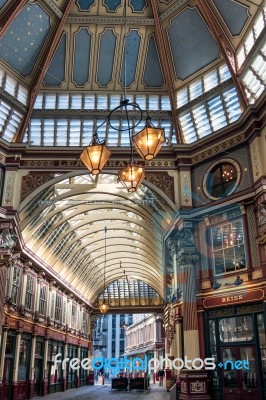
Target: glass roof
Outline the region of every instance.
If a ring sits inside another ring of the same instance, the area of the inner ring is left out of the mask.
[[[47,267],[51,269],[92,302],[96,300],[98,294],[103,291],[103,267],[105,263],[104,228],[107,227],[106,285],[121,277],[121,260],[126,274],[142,281],[154,288],[162,297],[163,287],[162,236],[164,231],[163,226],[170,223],[174,212],[170,199],[169,203],[159,195],[144,185],[135,193],[129,194],[117,184],[117,176],[103,174],[95,178],[89,175],[79,175],[75,176],[72,172],[69,177],[55,175],[55,182],[43,190],[39,189],[31,196],[23,201],[20,206],[20,216],[22,233],[25,245],[41,259],[45,260]]]
[[[103,299],[107,299],[109,303],[113,306],[123,306],[127,305],[132,306],[142,305],[143,306],[156,305],[163,304],[163,301],[159,294],[151,287],[146,283],[132,277],[121,277],[120,279],[116,280],[109,285],[99,297],[99,305]],[[123,264],[121,267],[121,276],[123,273]]]
[[[244,111],[240,105],[238,89],[233,83],[237,80],[244,86],[249,104],[254,103],[265,91],[265,45],[266,1],[262,0],[254,2],[226,0],[226,2],[206,0],[205,4],[220,30],[221,43],[215,42],[211,26],[202,14],[200,4],[185,1],[178,5],[167,2],[158,2],[159,25],[166,37],[164,50],[157,39],[157,21],[149,2],[128,2],[127,7],[128,24],[125,30],[122,2],[118,1],[115,7],[109,2],[99,4],[95,2],[73,2],[63,28],[54,35],[57,19],[62,17],[66,0],[61,1],[60,6],[53,3],[53,7],[45,7],[38,0],[33,4],[29,0],[23,8],[12,8],[12,21],[3,27],[3,35],[0,45],[0,136],[8,142],[21,141],[30,146],[82,147],[89,143],[95,130],[104,120],[108,112],[119,104],[124,90],[123,84],[124,64],[127,72],[127,96],[130,101],[136,101],[142,109],[150,112],[154,124],[163,127],[169,140],[165,146],[175,145],[180,137],[187,143],[194,142],[235,122]],[[99,131],[99,136],[107,141],[109,147],[129,146],[128,132],[122,133],[104,125]],[[11,0],[0,5],[0,14],[4,22],[9,15]],[[114,118],[113,125],[121,129],[126,119],[118,113]],[[226,57],[219,47],[224,40],[229,46],[230,56]],[[133,125],[138,118],[132,109],[129,117]],[[127,58],[125,61],[123,44],[126,36]],[[194,29],[186,29],[185,20]],[[236,59],[236,66],[229,60]]]

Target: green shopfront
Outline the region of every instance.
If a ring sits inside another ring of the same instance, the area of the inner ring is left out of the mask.
[[[206,341],[207,355],[215,358],[217,367],[211,374],[211,381],[212,399],[217,400],[249,400],[266,399],[266,346],[265,323],[265,303],[261,302],[256,304],[234,305],[227,307],[217,309],[213,309],[206,311],[206,324],[207,336]],[[236,364],[239,359],[243,363]]]

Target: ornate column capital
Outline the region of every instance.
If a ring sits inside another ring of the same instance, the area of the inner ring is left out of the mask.
[[[197,253],[195,248],[187,248],[185,252],[183,248],[177,255],[176,258],[177,264],[181,267],[183,267],[189,264],[189,265],[193,265],[195,262],[199,260],[199,256]]]
[[[15,247],[17,240],[17,236],[13,230],[9,229],[4,229],[0,231],[0,249],[10,250],[11,251]]]
[[[14,253],[10,250],[1,250],[0,248],[0,269],[3,268],[8,268],[12,266],[16,263],[18,263],[19,257],[20,257],[20,253]]]

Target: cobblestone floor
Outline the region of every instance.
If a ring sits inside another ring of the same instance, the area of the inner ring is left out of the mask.
[[[134,389],[131,393],[123,391],[120,392],[115,390],[111,391],[111,387],[109,384],[101,386],[99,385],[93,386],[88,386],[77,389],[67,391],[49,395],[45,397],[38,397],[34,399],[51,400],[123,400],[170,400],[170,395],[165,388],[157,386],[158,384],[154,385],[152,384],[148,393],[138,392],[137,393]]]

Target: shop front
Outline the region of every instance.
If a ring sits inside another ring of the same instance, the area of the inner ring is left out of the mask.
[[[206,327],[207,335],[206,340],[207,356],[215,358],[216,369],[211,372],[211,386],[212,398],[215,400],[253,400],[258,399],[262,400],[266,399],[266,346],[265,323],[265,311],[264,302],[246,305],[233,305],[226,307],[214,308],[210,310],[206,311]]]

